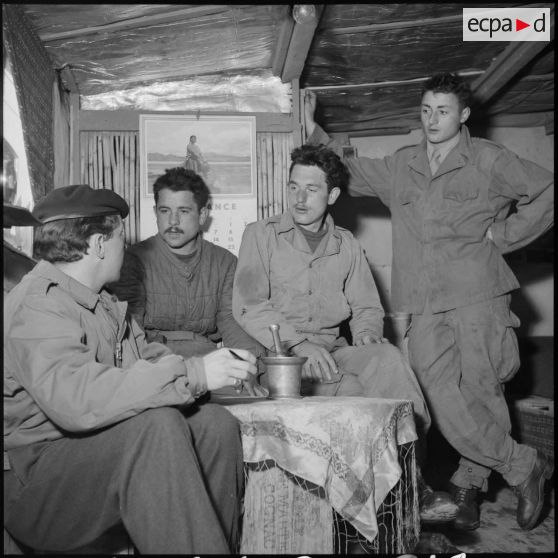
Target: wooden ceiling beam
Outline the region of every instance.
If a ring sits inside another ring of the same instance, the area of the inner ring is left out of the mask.
[[[489,126],[500,127],[529,127],[544,126],[546,127],[549,122],[553,122],[554,118],[553,112],[548,111],[546,112],[511,114],[486,115],[485,119]]]
[[[549,44],[542,41],[534,41],[530,42],[511,42],[492,62],[485,72],[470,85],[477,101],[481,103],[486,103],[529,63],[540,52]],[[554,9],[552,9],[550,15],[550,35],[552,41],[554,38]]]
[[[381,136],[400,135],[406,135],[410,133],[413,128],[403,126],[401,127],[373,128],[364,130],[350,130],[346,131],[347,135],[351,138],[362,137]]]
[[[171,22],[175,23],[181,19],[205,16],[219,13],[229,11],[231,7],[227,5],[206,5],[202,6],[195,6],[163,13],[135,17],[112,23],[55,33],[49,33],[39,34],[42,43],[46,43],[93,34],[140,27]]]
[[[427,81],[431,76],[415,78],[404,80],[397,80],[380,82],[376,82],[360,84],[335,85],[313,86],[307,86],[305,90],[323,91],[334,90],[344,90],[364,88],[378,88],[396,85],[410,85]],[[482,70],[472,70],[470,71],[457,72],[458,75],[465,77],[479,75],[485,72]]]
[[[287,9],[286,15],[280,29],[279,38],[275,46],[272,64],[272,72],[274,76],[280,76],[284,66],[295,23],[289,12],[290,10],[288,6]]]
[[[450,23],[455,22],[461,22],[464,14],[460,13],[455,15],[432,18],[427,18],[404,21],[397,21],[385,23],[363,25],[348,27],[327,29],[326,33],[333,35],[337,35],[359,33],[365,33],[389,30],[394,29],[400,29],[414,27],[418,27]]]
[[[370,121],[330,122],[327,126],[327,133],[352,133],[376,130],[397,129],[411,129],[420,128],[420,117],[418,115],[409,114],[399,117],[386,117],[382,119]]]
[[[285,23],[281,30],[281,35],[276,50],[272,69],[274,74],[280,76],[283,83],[289,82],[300,77],[316,30],[323,10],[323,5],[315,5],[316,13],[316,17],[313,22],[303,24],[293,21],[292,25]],[[289,19],[292,19],[289,13]]]
[[[453,15],[428,18],[424,18],[409,20],[405,20],[383,23],[379,23],[339,28],[330,28],[324,31],[329,34],[338,35],[342,34],[363,33],[417,27],[451,23],[456,22],[462,22],[463,18],[462,8],[459,12]],[[548,4],[529,4],[520,7],[525,8],[531,8],[546,7]]]

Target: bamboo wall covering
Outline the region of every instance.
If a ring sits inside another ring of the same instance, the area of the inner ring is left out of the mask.
[[[273,215],[281,213],[286,209],[287,205],[286,191],[290,161],[290,154],[293,148],[293,133],[259,132],[257,136],[257,187],[258,209],[258,219],[266,218]]]
[[[140,189],[139,184],[139,165],[138,132],[134,131],[126,132],[86,132],[80,132],[80,160],[81,164],[80,173],[81,183],[88,184],[95,188],[106,188],[112,190],[124,198],[130,206],[130,213],[128,218],[124,221],[127,243],[133,244],[139,240],[139,225],[140,221],[139,208]]]

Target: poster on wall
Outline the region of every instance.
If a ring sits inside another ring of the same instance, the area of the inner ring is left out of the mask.
[[[257,220],[256,156],[256,125],[254,116],[222,116],[164,115],[140,115],[140,184],[142,191],[140,210],[140,235],[142,240],[157,232],[153,210],[154,203],[153,186],[156,179],[167,169],[180,166],[193,170],[203,177],[211,193],[210,216],[204,230],[204,238],[229,250],[237,255],[244,229],[247,223]]]

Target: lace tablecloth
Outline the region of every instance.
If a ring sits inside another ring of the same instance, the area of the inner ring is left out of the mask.
[[[227,409],[240,420],[245,463],[255,463],[272,460],[284,470],[323,488],[330,506],[371,542],[376,536],[378,531],[376,511],[403,474],[398,459],[398,446],[417,439],[411,402],[407,401],[358,397],[307,397],[302,399],[260,400],[248,403],[228,404]]]

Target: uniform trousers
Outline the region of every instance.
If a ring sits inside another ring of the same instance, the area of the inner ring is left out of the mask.
[[[5,508],[4,526],[12,536],[29,547],[46,551],[69,551],[89,544],[114,525],[123,524],[137,549],[143,554],[192,554],[236,552],[239,534],[240,504],[244,483],[242,449],[238,422],[227,410],[217,405],[208,404],[181,410],[169,407],[153,409],[91,434],[73,435],[53,441],[36,443],[9,451],[10,464],[17,478]]]
[[[418,463],[424,461],[424,442],[431,423],[430,415],[418,381],[409,364],[399,349],[388,343],[377,343],[367,345],[342,347],[331,353],[342,375],[340,381],[336,383],[312,383],[303,381],[302,395],[340,396],[363,396],[368,397],[409,400],[413,403],[415,422],[417,428],[418,440],[416,447]]]
[[[513,328],[519,326],[519,320],[510,310],[510,294],[479,303],[439,313],[433,313],[428,309],[422,314],[413,315],[409,333],[409,359],[423,390],[433,419],[440,432],[461,456],[458,468],[450,481],[461,488],[478,488],[486,492],[488,478],[492,470],[499,472],[510,485],[518,485],[526,479],[535,465],[536,449],[517,443],[511,436],[511,425],[508,407],[504,395],[504,382],[512,378],[519,368],[519,355],[517,339]]]

